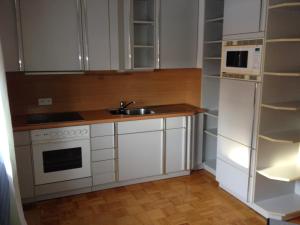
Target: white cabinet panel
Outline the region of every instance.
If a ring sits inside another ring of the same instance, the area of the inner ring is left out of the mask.
[[[118,134],[134,133],[141,132],[153,131],[162,130],[163,128],[163,119],[151,119],[147,120],[132,121],[126,122],[119,122],[118,125]]]
[[[114,153],[115,155],[114,151],[116,150],[112,149],[106,149],[102,150],[98,150],[94,151],[91,152],[92,156],[92,161],[94,162],[106,160],[110,159],[114,159],[115,158]]]
[[[91,125],[91,137],[97,137],[114,135],[114,123],[102,123],[104,124],[99,124]]]
[[[19,69],[18,59],[19,60],[17,29],[16,22],[16,17],[15,10],[14,1],[8,0],[3,0],[1,1],[0,2],[0,36],[3,53],[5,68],[6,71],[18,71]]]
[[[109,0],[85,0],[86,12],[86,25],[88,49],[88,62],[90,70],[110,70],[110,38],[109,34],[110,30],[109,21]]]
[[[251,150],[250,148],[246,146],[231,140],[227,138],[225,138],[219,135],[218,138],[217,151],[218,157],[227,162],[239,168],[245,172],[247,173],[249,172],[250,162],[250,158]]]
[[[223,34],[224,36],[240,34],[251,33],[256,33],[261,31],[261,16],[262,4],[262,0],[225,0],[224,5],[224,15]]]
[[[162,174],[162,160],[163,138],[163,131],[156,131],[158,132],[134,133],[136,134],[119,135],[118,139],[119,141],[119,180],[122,181],[153,176]]]
[[[27,131],[23,131],[25,132],[14,132],[14,142],[15,146],[20,146],[29,145],[31,142],[30,137],[30,133]]]
[[[226,163],[219,159],[217,161],[217,165],[216,176],[217,180],[220,184],[223,187],[232,194],[236,197],[245,202],[247,201],[248,197],[248,191],[249,175],[242,172],[229,164]]]
[[[198,0],[161,0],[161,14],[160,45],[160,68],[195,68],[197,65],[197,55],[198,21]]]
[[[186,151],[186,143],[185,139],[186,131],[183,127],[182,129],[177,129],[167,130],[166,133],[166,172],[169,173],[181,171],[185,169]]]
[[[16,160],[17,166],[18,178],[20,189],[21,197],[24,198],[29,198],[34,197],[33,175],[32,155],[31,153],[30,146],[23,146],[21,147],[16,147],[15,150]]]
[[[78,71],[82,69],[82,52],[81,31],[80,8],[80,1],[76,0],[61,1],[59,0],[20,0],[20,8],[23,44],[25,67],[25,71]]]
[[[91,148],[92,150],[109,149],[114,148],[114,136],[106,136],[102,137],[99,137],[91,138]]]
[[[92,165],[92,175],[101,174],[112,172],[114,172],[115,168],[114,170],[114,160],[105,160],[107,161],[93,162]]]
[[[57,193],[61,192],[65,192],[74,190],[79,189],[88,188],[92,186],[92,178],[90,177],[86,177],[88,178],[84,178],[78,179],[65,181],[61,182],[57,182],[48,184],[35,186],[35,192],[37,196],[42,195]]]
[[[166,129],[182,128],[186,127],[186,117],[175,117],[173,118],[167,118],[166,121]]]
[[[115,173],[104,173],[106,174],[101,174],[93,176],[93,186],[98,185],[109,183],[115,182]]]
[[[251,146],[252,133],[252,129],[254,117],[255,103],[255,82],[250,82],[235,80],[221,79],[220,92],[219,111],[218,124],[218,133],[223,136],[229,138],[247,146]]]

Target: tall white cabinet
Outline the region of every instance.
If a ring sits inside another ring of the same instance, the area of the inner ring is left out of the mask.
[[[300,215],[300,166],[299,162],[300,138],[300,58],[300,34],[299,30],[300,22],[300,2],[289,0],[270,0],[268,8],[268,17],[264,73],[259,136],[255,175],[254,208],[267,217],[278,219],[289,219]]]

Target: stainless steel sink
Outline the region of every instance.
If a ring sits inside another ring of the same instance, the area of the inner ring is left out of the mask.
[[[151,110],[152,109],[142,108],[135,108],[133,109],[122,109],[110,110],[110,113],[114,115],[144,115],[155,114],[155,111]]]
[[[144,115],[151,114],[155,114],[155,112],[153,110],[144,108],[138,108],[134,109],[126,109],[125,111],[125,115]]]

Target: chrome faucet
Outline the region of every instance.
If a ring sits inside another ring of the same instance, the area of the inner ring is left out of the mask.
[[[120,101],[120,110],[122,110],[126,109],[129,105],[137,103],[134,101],[130,101],[132,102],[127,103],[124,101]]]

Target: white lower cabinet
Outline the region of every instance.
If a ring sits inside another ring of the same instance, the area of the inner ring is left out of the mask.
[[[31,153],[30,147],[29,145],[27,146],[20,146],[15,148],[15,151],[17,166],[18,179],[20,188],[20,192],[21,196],[24,200],[26,198],[30,198],[34,197],[33,175],[33,169]]]
[[[222,188],[223,188],[239,199],[244,202],[248,202],[248,194],[249,178],[249,174],[245,173],[220,159],[217,159],[217,163],[216,178]]]
[[[119,150],[119,180],[122,181],[148,177],[162,174],[162,162],[163,158],[162,155],[163,149],[163,131],[156,131],[152,132],[136,133],[120,135],[118,136]]]
[[[176,129],[166,130],[166,173],[178,172],[184,170],[185,170],[186,152],[186,131],[185,127],[180,129]]]

